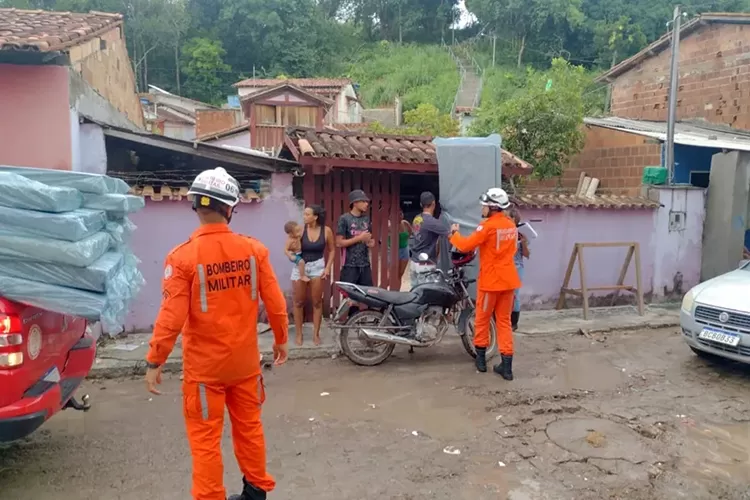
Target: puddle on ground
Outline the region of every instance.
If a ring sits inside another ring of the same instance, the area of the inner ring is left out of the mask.
[[[298,413],[302,410],[307,412],[318,421],[329,419],[361,421],[376,421],[395,427],[428,435],[433,438],[455,439],[468,433],[475,433],[477,429],[494,422],[494,417],[485,411],[486,401],[448,389],[443,381],[424,381],[416,391],[404,391],[405,384],[398,380],[380,378],[363,374],[339,380],[334,386],[322,387],[317,381],[296,381],[294,392],[275,394],[274,399],[274,411],[281,413]],[[445,443],[461,448],[461,441]],[[328,393],[325,397],[319,396],[324,391]]]
[[[553,380],[554,384],[562,390],[579,390],[602,391],[615,389],[627,380],[627,374],[598,356],[584,354],[567,358],[564,363],[558,370]]]
[[[750,481],[750,423],[742,423],[727,425],[721,425],[705,423],[694,423],[687,421],[683,425],[686,441],[683,451],[683,461],[690,470],[711,478],[719,478],[727,480],[740,481],[746,484]]]
[[[501,455],[499,452],[496,456],[480,455],[467,458],[471,461],[471,466],[467,468],[467,474],[466,478],[467,488],[462,497],[467,500],[473,500],[487,498],[499,499],[508,497],[510,492],[522,485],[515,476],[515,466],[511,464],[501,467],[498,463]]]

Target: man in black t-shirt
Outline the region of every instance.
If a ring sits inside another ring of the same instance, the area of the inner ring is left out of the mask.
[[[374,245],[371,232],[371,222],[367,212],[370,201],[363,190],[354,190],[349,194],[350,212],[343,214],[339,219],[336,234],[336,246],[342,249],[342,268],[339,280],[364,286],[373,286],[369,249]]]

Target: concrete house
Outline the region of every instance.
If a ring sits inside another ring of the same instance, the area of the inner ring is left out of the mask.
[[[135,91],[135,82],[123,35],[123,15],[99,12],[79,13],[0,9],[0,107],[2,111],[0,160],[2,164],[104,173],[107,169],[103,135],[100,126],[84,122],[84,117],[97,122],[136,131],[142,129],[144,122],[141,106]]]

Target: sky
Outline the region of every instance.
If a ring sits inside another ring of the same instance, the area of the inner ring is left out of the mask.
[[[464,28],[469,25],[476,21],[476,17],[466,9],[465,0],[459,0],[459,8],[461,12],[460,18],[456,24],[456,28],[460,29]]]

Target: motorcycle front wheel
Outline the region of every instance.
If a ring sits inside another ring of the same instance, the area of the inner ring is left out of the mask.
[[[474,344],[475,328],[475,312],[472,311],[466,322],[466,333],[461,336],[462,343],[466,351],[472,358],[476,358],[476,352]],[[497,343],[497,332],[494,317],[490,323],[490,342],[485,355],[487,360],[493,358],[497,353],[498,346]]]
[[[345,324],[340,333],[340,344],[343,352],[353,363],[363,366],[373,366],[381,364],[394,352],[395,344],[371,340],[362,332],[362,328],[376,328],[380,326],[392,326],[392,322],[388,319],[381,325],[384,316],[382,312],[371,310],[364,310],[353,315]],[[360,343],[359,347],[354,347],[353,344]]]

